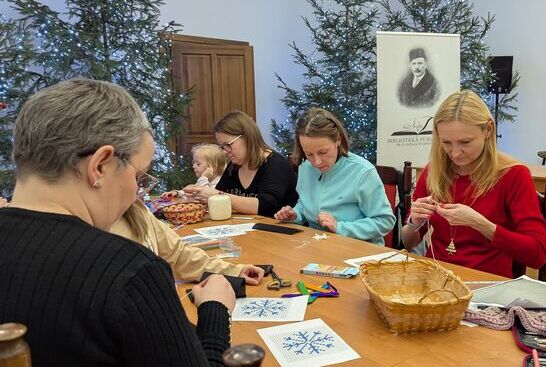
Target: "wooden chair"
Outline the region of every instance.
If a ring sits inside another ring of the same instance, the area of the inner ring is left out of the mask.
[[[541,197],[540,193],[538,197],[540,204],[540,210],[542,210],[542,215],[545,221],[546,219],[546,185],[544,185],[544,191]],[[543,266],[543,267],[538,270],[538,280],[540,280],[544,282],[546,282],[546,265]]]
[[[412,176],[411,161],[405,161],[402,173],[394,167],[384,166],[376,166],[377,171],[384,185],[387,196],[396,219],[395,225],[392,231],[385,236],[385,246],[397,249],[402,248],[400,236],[400,232],[411,204]]]
[[[512,267],[513,277],[516,278],[522,275],[526,274],[531,277],[542,281],[546,281],[546,265],[537,270],[532,268],[528,269],[523,265],[515,261],[514,260]],[[540,208],[543,216],[546,221],[546,184],[544,193],[537,192]]]

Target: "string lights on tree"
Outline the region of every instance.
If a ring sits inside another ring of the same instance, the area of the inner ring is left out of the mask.
[[[28,96],[45,87],[73,77],[82,77],[109,81],[122,86],[129,91],[144,111],[153,127],[156,149],[151,171],[160,179],[162,189],[177,186],[176,168],[181,158],[174,156],[167,147],[168,140],[180,133],[181,122],[191,100],[191,92],[179,92],[174,86],[171,76],[171,53],[172,35],[181,31],[181,26],[173,22],[163,25],[159,23],[161,0],[137,0],[133,1],[109,0],[94,2],[79,0],[66,0],[63,14],[57,12],[35,0],[8,0],[20,16],[15,20],[2,20],[2,36],[9,35],[9,42],[1,36],[0,53],[0,102],[6,104],[8,108],[0,113],[2,137],[2,160],[5,171],[10,169],[9,152],[11,148],[10,130],[19,109]],[[15,31],[17,27],[25,31],[18,36]]]
[[[302,66],[305,80],[300,90],[293,89],[278,75],[279,87],[286,93],[281,100],[288,110],[288,118],[283,122],[272,121],[272,136],[279,152],[286,154],[292,152],[295,124],[298,117],[309,107],[316,106],[328,109],[341,118],[351,139],[351,150],[373,162],[376,156],[376,43],[375,34],[377,30],[386,31],[444,33],[461,34],[461,88],[474,90],[486,100],[493,110],[493,98],[487,87],[495,80],[489,64],[489,56],[486,35],[494,21],[494,15],[481,18],[473,14],[473,4],[466,0],[327,0],[307,0],[313,9],[314,23],[307,18],[302,18],[310,33],[315,49],[310,55],[306,54],[294,43],[290,45],[295,63]],[[513,121],[517,110],[514,104],[518,93],[504,95],[499,104],[499,121]],[[519,78],[517,72],[512,83],[512,91],[516,86]]]

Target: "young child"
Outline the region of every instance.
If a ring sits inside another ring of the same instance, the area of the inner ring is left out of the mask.
[[[195,174],[198,178],[195,186],[206,186],[214,188],[220,179],[226,166],[226,157],[220,146],[213,144],[199,144],[192,147],[193,167]],[[162,198],[185,197],[184,190],[174,190],[172,191],[166,192],[161,195]]]

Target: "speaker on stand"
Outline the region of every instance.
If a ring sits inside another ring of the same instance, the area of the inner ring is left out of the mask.
[[[495,80],[489,85],[489,91],[495,95],[495,121],[497,134],[497,138],[502,138],[502,135],[498,135],[498,112],[499,94],[507,94],[511,92],[512,74],[513,56],[494,56],[490,58],[489,63],[493,73],[495,74]]]

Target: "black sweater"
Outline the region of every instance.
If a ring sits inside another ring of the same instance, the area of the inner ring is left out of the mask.
[[[247,188],[243,187],[239,179],[238,172],[239,167],[231,163],[228,165],[215,189],[231,194],[248,197],[256,197],[259,203],[258,208],[258,214],[261,215],[271,217],[284,206],[288,205],[293,206],[297,203],[298,197],[296,190],[297,176],[290,166],[288,160],[276,152],[272,152],[272,154],[260,165],[252,182]]]
[[[221,354],[229,345],[229,317],[226,308],[219,302],[207,302],[198,308],[197,336],[184,312],[175,288],[171,271],[167,263],[142,246],[124,238],[106,233],[91,226],[74,216],[45,213],[13,208],[2,208],[0,212],[0,323],[17,322],[27,325],[28,332],[25,338],[30,346],[33,366],[195,366],[222,365]]]

